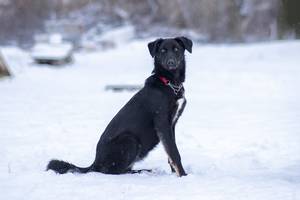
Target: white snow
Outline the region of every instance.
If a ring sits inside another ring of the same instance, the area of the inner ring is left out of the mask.
[[[136,41],[105,52],[77,53],[73,65],[62,68],[51,68],[34,65],[27,53],[15,48],[2,48],[3,53],[12,71],[15,75],[13,79],[0,80],[0,189],[0,199],[18,200],[23,199],[37,200],[94,199],[153,199],[172,200],[176,199],[215,200],[223,199],[238,200],[300,200],[300,64],[300,41],[291,41],[243,45],[198,45],[193,50],[193,54],[187,54],[187,80],[185,84],[187,107],[179,121],[176,131],[177,144],[181,154],[183,165],[189,175],[180,179],[171,174],[163,148],[159,146],[143,161],[137,164],[135,168],[155,169],[154,173],[127,175],[106,175],[98,173],[58,175],[44,170],[48,161],[53,158],[63,159],[80,166],[88,166],[93,161],[97,142],[103,130],[114,115],[131,97],[134,93],[130,92],[113,93],[104,90],[106,84],[141,84],[152,72],[152,61],[147,49],[147,41]]]

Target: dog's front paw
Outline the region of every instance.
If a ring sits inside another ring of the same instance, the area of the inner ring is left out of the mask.
[[[176,173],[178,177],[187,176],[188,175],[183,169],[180,173]]]
[[[187,174],[183,168],[179,169],[181,168],[175,167],[175,170],[176,174],[178,177],[187,176]]]

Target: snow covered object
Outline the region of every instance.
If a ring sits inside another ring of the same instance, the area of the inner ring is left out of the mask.
[[[40,64],[59,65],[69,63],[72,61],[73,47],[72,43],[64,41],[63,40],[61,35],[59,34],[52,34],[54,35],[50,35],[49,40],[45,42],[37,42],[34,46],[32,50],[31,55],[35,62]]]

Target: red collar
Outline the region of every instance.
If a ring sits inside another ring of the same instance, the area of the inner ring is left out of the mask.
[[[170,81],[165,77],[161,76],[159,76],[159,78],[163,83],[165,85],[169,85]]]

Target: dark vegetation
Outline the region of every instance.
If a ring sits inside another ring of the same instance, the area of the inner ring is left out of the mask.
[[[296,38],[300,38],[300,0],[221,0],[145,0],[143,1],[137,0],[30,0],[0,0],[0,44],[30,44],[33,40],[33,35],[40,33],[49,31],[49,24],[56,25],[56,29],[76,41],[83,34],[88,31],[93,27],[100,24],[111,26],[118,26],[126,23],[130,23],[134,25],[137,37],[178,35],[178,33],[188,35],[196,40],[206,42],[246,42],[272,40],[277,39]]]

